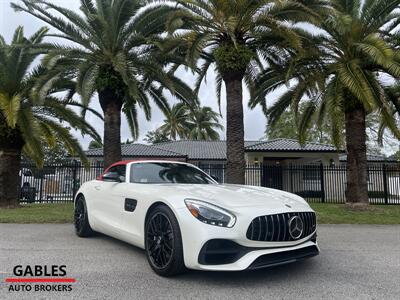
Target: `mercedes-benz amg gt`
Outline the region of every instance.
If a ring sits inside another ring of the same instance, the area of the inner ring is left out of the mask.
[[[183,272],[186,268],[191,269],[221,271],[235,271],[268,267],[287,263],[317,255],[319,251],[316,239],[316,215],[304,199],[296,195],[273,189],[252,186],[220,184],[212,177],[193,165],[174,161],[152,161],[123,161],[112,165],[97,179],[83,184],[76,195],[75,202],[74,224],[77,235],[81,237],[88,237],[94,232],[99,232],[124,241],[144,249],[151,267],[158,275],[169,276]]]

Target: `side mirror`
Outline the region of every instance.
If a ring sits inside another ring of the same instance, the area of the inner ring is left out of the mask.
[[[105,173],[102,177],[104,181],[115,182],[123,182],[123,176],[120,176],[118,173],[114,172],[108,172],[110,173]]]
[[[214,175],[211,175],[211,178],[218,182],[219,182],[219,177]]]

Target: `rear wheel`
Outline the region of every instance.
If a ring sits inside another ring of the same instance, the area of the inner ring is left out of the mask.
[[[147,219],[145,228],[146,234],[145,240],[146,256],[151,267],[159,276],[173,276],[182,273],[186,270],[184,263],[183,255],[182,240],[179,225],[175,216],[171,210],[167,207],[162,205],[155,208],[150,214]]]
[[[77,199],[75,204],[74,217],[74,222],[75,230],[76,234],[80,237],[87,237],[92,236],[94,232],[90,226],[88,218],[87,206],[86,205],[85,199],[81,194]]]

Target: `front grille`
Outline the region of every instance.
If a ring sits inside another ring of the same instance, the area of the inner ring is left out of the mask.
[[[249,240],[258,241],[266,241],[275,242],[292,241],[301,239],[306,237],[310,235],[315,231],[316,227],[316,217],[315,213],[311,212],[297,212],[295,213],[286,213],[271,215],[260,216],[254,219],[251,223],[247,231],[246,235]],[[303,222],[303,231],[299,238],[294,239],[290,234],[289,231],[289,220],[295,216],[300,217]]]

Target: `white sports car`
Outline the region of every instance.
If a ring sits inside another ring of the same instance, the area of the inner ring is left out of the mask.
[[[117,163],[108,168],[100,178],[83,184],[76,195],[74,221],[77,236],[86,237],[97,231],[145,249],[149,264],[156,273],[163,276],[171,276],[182,272],[187,268],[191,269],[221,271],[233,271],[262,268],[292,262],[317,255],[319,250],[316,240],[316,215],[307,203],[299,196],[281,191],[253,186],[231,185],[222,185],[198,168],[185,162],[150,161],[125,161]]]

